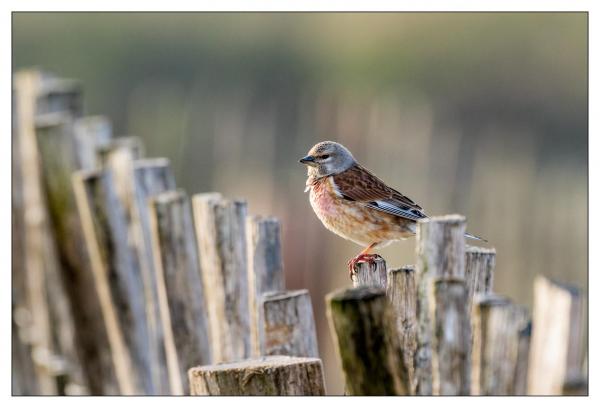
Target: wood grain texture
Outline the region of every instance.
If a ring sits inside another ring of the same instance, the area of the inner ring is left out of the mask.
[[[258,216],[246,216],[246,229],[249,299],[250,316],[251,344],[253,356],[265,355],[261,351],[261,345],[265,343],[260,329],[263,325],[262,310],[260,303],[260,298],[264,293],[281,291],[285,290],[285,279],[282,260],[280,223],[277,219]]]
[[[387,285],[387,267],[384,258],[378,255],[374,255],[374,258],[372,262],[362,260],[356,263],[352,276],[353,287],[366,286],[376,287],[385,289]]]
[[[409,393],[408,375],[403,363],[394,317],[384,290],[377,288],[362,286],[358,288],[341,290],[327,295],[328,318],[334,341],[344,374],[346,390],[349,395],[405,395]]]
[[[433,395],[470,395],[471,333],[468,302],[468,292],[466,283],[461,278],[437,278],[433,284],[433,293],[429,310],[434,333],[432,345],[432,387]]]
[[[415,280],[415,268],[411,265],[396,269],[390,269],[388,273],[386,294],[391,303],[394,314],[398,335],[400,339],[403,359],[407,371],[410,387],[410,392],[412,396],[416,393],[416,384],[414,360],[417,348],[417,331],[418,327],[417,310],[417,290]]]
[[[112,126],[108,118],[101,116],[91,116],[78,119],[74,122],[74,133],[77,156],[78,168],[84,170],[91,170],[99,168],[101,165],[99,153],[107,147],[112,142]]]
[[[520,359],[525,359],[522,340],[526,338],[530,323],[527,311],[524,307],[516,305],[506,298],[495,294],[484,294],[475,296],[473,312],[473,343],[472,366],[472,384],[471,391],[473,395],[515,395],[522,392],[525,387],[523,382],[527,375],[521,371],[527,368],[520,363]]]
[[[267,396],[318,396],[325,395],[325,390],[323,372],[321,360],[316,358],[304,358],[284,356],[270,356],[244,361],[191,368],[189,372],[190,387],[192,395]]]
[[[248,289],[246,233],[245,232],[247,207],[245,202],[225,199],[218,193],[196,194],[192,200],[195,226],[204,287],[206,287],[206,303],[209,316],[209,330],[213,347],[213,362],[234,361],[250,357],[251,352],[250,341]]]
[[[118,207],[111,206],[114,202],[109,196],[104,174],[97,170],[79,171],[73,174],[73,187],[84,235],[86,250],[89,257],[97,295],[102,315],[96,318],[104,322],[110,346],[110,353],[121,395],[143,394],[140,376],[145,367],[134,367],[135,343],[125,340],[135,338],[127,334],[134,324],[131,310],[122,278],[128,271],[119,270],[119,260],[117,252],[120,244],[124,243],[124,234],[120,238],[111,227],[120,223],[124,215],[118,212]]]
[[[529,364],[528,393],[535,395],[558,395],[563,392],[564,384],[570,382],[579,382],[585,379],[582,368],[582,363],[584,359],[583,339],[583,309],[584,299],[582,294],[577,288],[557,282],[541,276],[536,276],[534,283],[533,326]]]
[[[124,209],[127,240],[127,249],[131,254],[133,270],[137,271],[137,278],[143,283],[143,290],[133,294],[136,303],[142,303],[147,334],[143,348],[146,352],[149,367],[147,371],[152,379],[149,394],[165,395],[170,393],[170,385],[164,334],[158,302],[158,295],[155,276],[150,227],[148,200],[159,193],[175,189],[175,181],[168,160],[164,159],[134,159],[139,153],[135,144],[128,144],[109,145],[101,158],[106,170],[110,173],[118,203]]]
[[[184,190],[160,193],[150,200],[152,236],[154,249],[156,278],[158,287],[160,309],[165,333],[172,333],[175,359],[172,363],[173,367],[170,371],[172,381],[171,392],[175,394],[189,394],[189,384],[187,380],[187,370],[193,366],[210,364],[212,359],[208,330],[207,314],[202,280],[189,200]]]
[[[468,285],[469,301],[469,306],[471,306],[473,301],[473,297],[477,293],[490,293],[493,289],[493,280],[496,257],[496,253],[495,249],[484,248],[468,246],[465,255],[465,279]]]
[[[102,314],[87,253],[84,247],[83,231],[77,211],[71,181],[71,175],[77,168],[73,130],[73,115],[62,113],[49,113],[37,118],[36,125],[36,134],[40,154],[45,196],[47,202],[51,222],[53,238],[58,248],[58,257],[62,272],[62,281],[69,300],[71,313],[74,317],[79,356],[88,380],[89,391],[93,394],[117,394],[119,389],[114,366],[111,357],[108,336],[102,319],[97,318]]]
[[[307,290],[299,290],[284,292],[270,292],[260,296],[264,319],[261,348],[261,355],[282,355],[302,357],[318,357],[318,345],[313,311],[310,296]]]
[[[440,278],[464,278],[465,252],[465,240],[466,222],[465,217],[458,215],[449,215],[428,218],[417,223],[416,245],[417,257],[416,271],[418,296],[417,301],[417,313],[419,321],[418,330],[418,346],[415,361],[415,372],[417,380],[417,395],[432,395],[432,368],[431,364],[432,352],[432,324],[430,317],[429,306],[432,302],[433,280]]]

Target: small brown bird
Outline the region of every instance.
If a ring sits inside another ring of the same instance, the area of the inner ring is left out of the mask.
[[[389,186],[358,163],[348,149],[336,142],[326,141],[317,144],[310,149],[307,155],[298,161],[308,167],[308,177],[305,191],[310,191],[310,202],[314,211],[326,228],[340,236],[366,248],[348,262],[351,275],[356,263],[361,260],[372,261],[374,256],[369,254],[372,249],[384,247],[394,241],[405,239],[416,234],[416,221],[427,217],[422,208],[409,198]],[[486,241],[480,238],[466,233],[466,237]]]

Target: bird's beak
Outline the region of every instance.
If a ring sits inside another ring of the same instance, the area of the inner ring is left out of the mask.
[[[310,155],[309,155],[305,157],[304,157],[299,160],[300,163],[311,166],[315,166],[317,165],[314,157]]]

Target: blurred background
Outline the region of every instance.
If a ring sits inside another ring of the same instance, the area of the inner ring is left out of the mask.
[[[147,147],[146,155],[170,158],[178,184],[190,194],[217,190],[230,197],[247,199],[251,213],[277,216],[282,221],[285,271],[288,289],[308,288],[311,293],[329,393],[341,393],[343,388],[324,309],[324,294],[350,284],[345,263],[361,249],[327,231],[312,212],[304,188],[306,169],[296,161],[316,142],[333,139],[346,145],[363,165],[424,207],[428,214],[462,213],[468,217],[469,232],[485,237],[498,253],[494,289],[530,307],[534,275],[543,274],[587,289],[587,15],[583,13],[392,13],[381,14],[279,13],[177,13],[161,14],[17,13],[13,15],[13,69],[35,65],[63,77],[80,79],[84,85],[86,114],[106,114],[113,122],[116,135],[139,135]],[[414,263],[414,239],[380,250],[391,267]]]

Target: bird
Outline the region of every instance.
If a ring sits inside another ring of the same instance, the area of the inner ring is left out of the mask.
[[[305,192],[309,192],[309,200],[313,210],[324,226],[334,233],[365,248],[348,262],[348,266],[351,279],[357,262],[361,261],[374,262],[375,255],[369,253],[376,248],[381,248],[395,241],[403,240],[415,235],[417,222],[428,217],[422,207],[409,198],[387,184],[370,171],[358,163],[350,151],[340,143],[329,141],[323,141],[313,146],[299,162],[307,167],[307,176]],[[488,242],[484,239],[466,232],[467,238]]]

